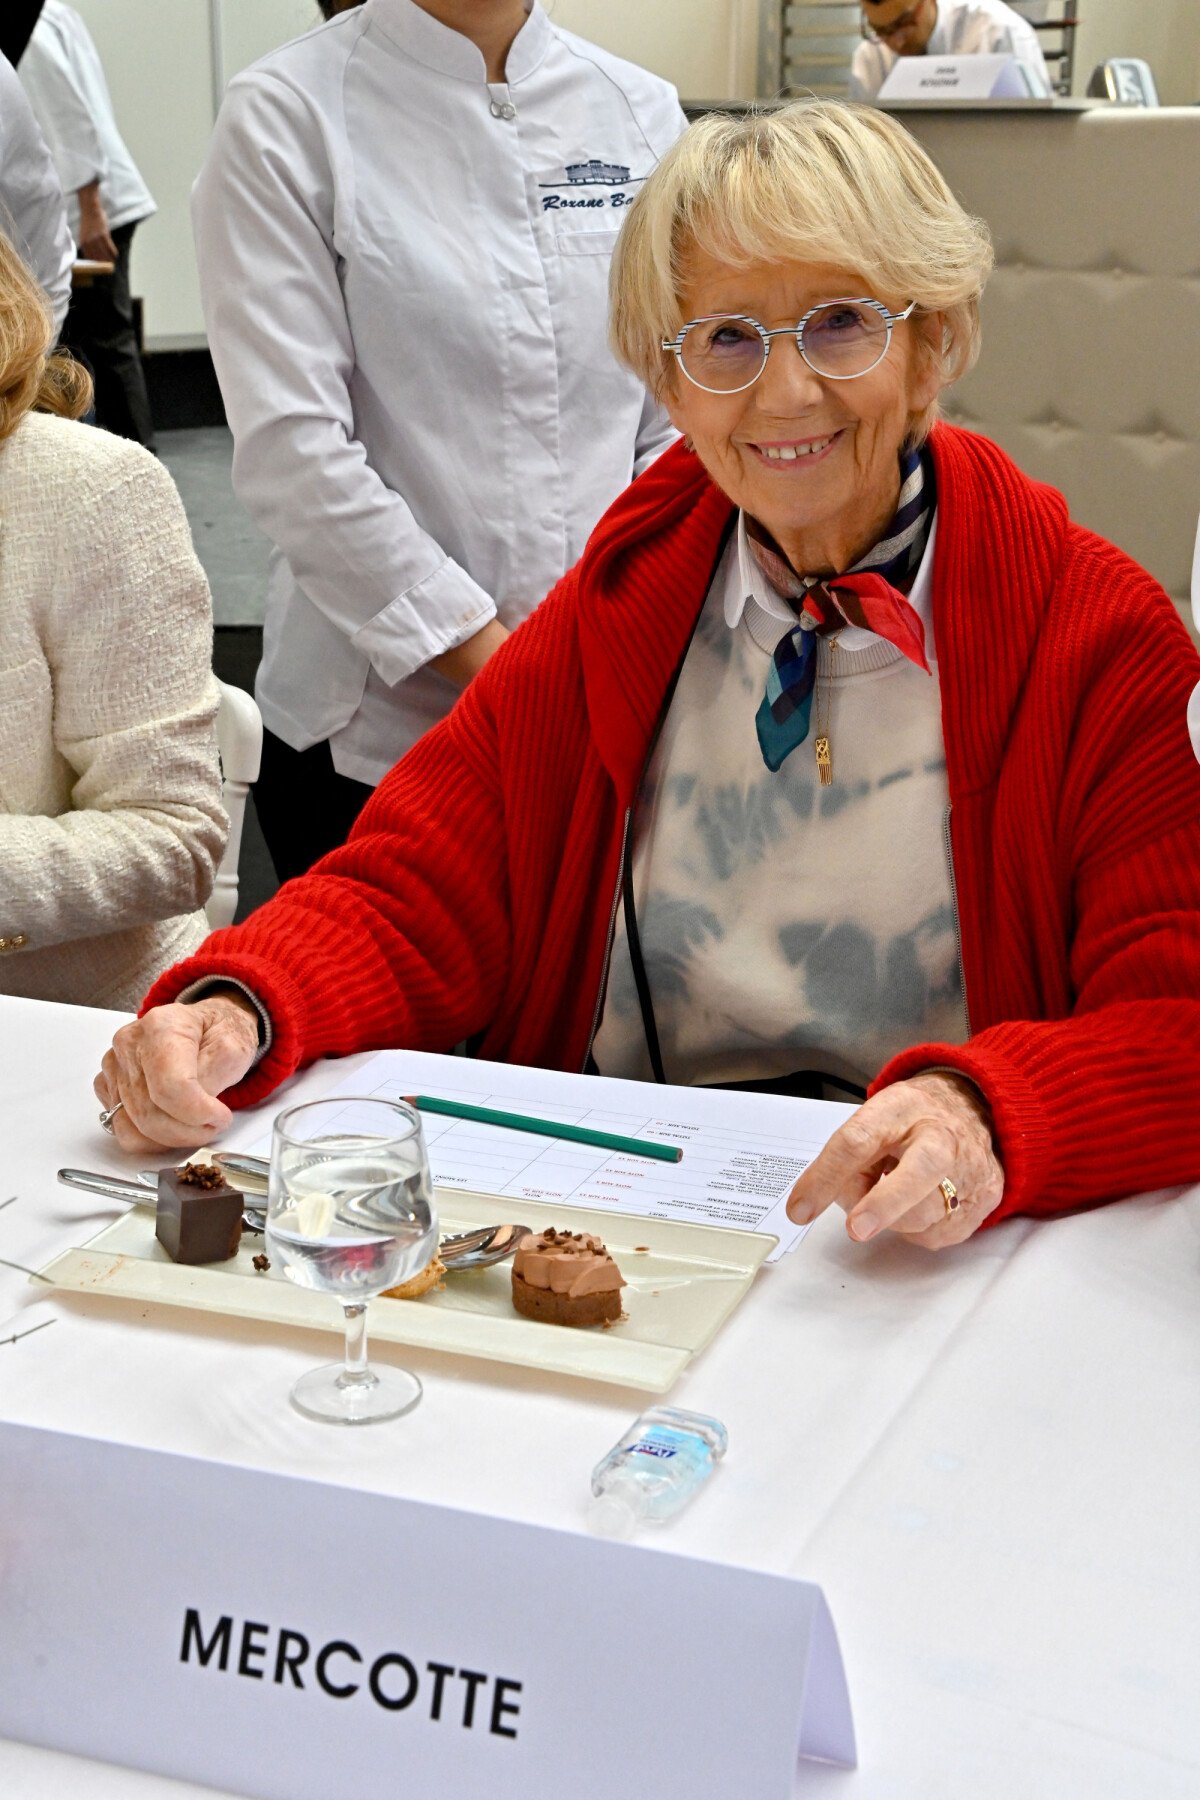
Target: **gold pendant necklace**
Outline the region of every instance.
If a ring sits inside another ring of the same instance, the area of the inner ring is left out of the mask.
[[[815,688],[816,733],[814,746],[820,784],[825,787],[831,785],[833,779],[829,727],[831,669],[822,677],[819,658],[820,646],[819,642],[817,647],[818,661]],[[837,634],[829,634],[824,640],[828,645],[830,664],[837,646]]]

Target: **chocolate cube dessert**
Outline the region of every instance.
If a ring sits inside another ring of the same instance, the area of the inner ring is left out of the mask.
[[[155,1234],[173,1260],[183,1264],[200,1264],[227,1260],[236,1254],[242,1231],[243,1195],[228,1184],[217,1166],[203,1163],[192,1163],[159,1172]]]

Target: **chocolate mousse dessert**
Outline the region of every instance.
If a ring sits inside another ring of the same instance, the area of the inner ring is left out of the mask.
[[[560,1325],[587,1326],[613,1322],[621,1317],[621,1289],[626,1285],[616,1264],[601,1239],[586,1233],[571,1233],[551,1227],[523,1241],[515,1256],[512,1271],[512,1296],[515,1309],[525,1317]]]
[[[200,1264],[228,1260],[236,1254],[241,1236],[244,1196],[227,1183],[219,1169],[212,1164],[189,1163],[159,1172],[155,1235],[174,1261],[184,1264]]]

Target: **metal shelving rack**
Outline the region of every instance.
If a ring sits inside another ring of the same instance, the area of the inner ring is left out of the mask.
[[[763,0],[760,16],[759,96],[764,98],[783,93],[810,93],[823,97],[846,97],[851,57],[861,38],[858,0]]]
[[[1028,17],[1028,21],[1038,35],[1040,46],[1056,93],[1061,96],[1071,96],[1074,73],[1074,58],[1076,31],[1079,23],[1078,0],[1052,0],[1052,16],[1048,18]],[[1019,4],[1013,10],[1025,11]]]

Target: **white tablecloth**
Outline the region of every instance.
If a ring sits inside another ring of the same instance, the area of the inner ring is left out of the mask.
[[[1200,1459],[1200,1334],[1197,1324],[1200,1192],[1147,1196],[1051,1223],[1011,1222],[939,1257],[892,1242],[854,1246],[836,1215],[823,1218],[793,1256],[766,1271],[713,1345],[687,1372],[671,1399],[725,1419],[731,1453],[708,1490],[658,1541],[663,1547],[798,1575],[823,1584],[841,1638],[860,1743],[857,1772],[801,1767],[796,1793],[808,1800],[1193,1800],[1200,1791],[1200,1540],[1192,1508]],[[591,1467],[638,1409],[635,1394],[479,1362],[381,1347],[374,1354],[417,1368],[426,1390],[418,1410],[390,1426],[346,1434],[305,1421],[286,1404],[289,1385],[327,1347],[313,1334],[81,1296],[47,1294],[0,1266],[0,1340],[46,1317],[55,1325],[0,1350],[0,1416],[581,1530]],[[90,1082],[118,1015],[0,998],[0,1203],[0,1257],[33,1266],[90,1235],[120,1208],[55,1184],[64,1163],[128,1173],[127,1160],[98,1129]],[[160,1800],[212,1792],[16,1744],[0,1742],[0,1793],[29,1800]],[[287,1089],[288,1100],[333,1086],[353,1064],[318,1065]],[[247,1142],[268,1109],[238,1129]]]

